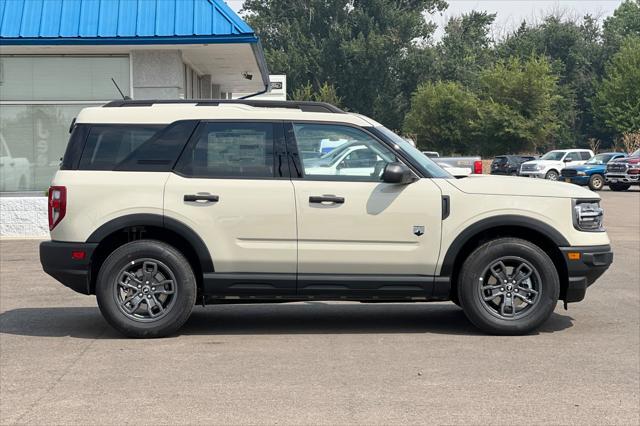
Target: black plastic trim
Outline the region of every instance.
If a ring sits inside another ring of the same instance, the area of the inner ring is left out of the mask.
[[[613,253],[609,245],[600,245],[596,246],[587,246],[559,247],[567,266],[568,276],[568,282],[565,292],[560,297],[568,303],[580,301],[584,299],[586,293],[586,289],[596,281],[609,267],[613,262]],[[580,257],[577,261],[569,259],[568,252],[580,253]]]
[[[539,232],[552,240],[557,247],[569,246],[569,242],[555,229],[549,225],[538,220],[523,216],[513,215],[500,215],[481,220],[471,225],[459,234],[449,247],[444,257],[440,271],[440,276],[451,276],[456,258],[463,246],[475,236],[484,231],[494,228],[516,226],[530,229]]]
[[[40,244],[39,251],[40,260],[43,270],[48,274],[70,289],[82,294],[91,294],[90,283],[90,262],[93,253],[98,244],[94,243],[68,242],[45,241]],[[85,255],[84,259],[72,259],[72,251],[84,251]]]
[[[105,238],[113,233],[125,228],[135,226],[152,226],[164,228],[174,232],[182,237],[191,245],[198,257],[200,264],[203,273],[214,272],[214,266],[211,256],[207,247],[203,241],[193,229],[178,220],[166,216],[151,214],[133,214],[120,217],[104,224],[94,231],[85,242],[90,243],[99,243]]]
[[[448,218],[450,214],[450,196],[448,195],[442,195],[442,220],[444,220]]]
[[[265,296],[269,295],[296,296],[296,273],[205,273],[203,277],[203,291],[205,295],[218,296]]]
[[[432,297],[434,276],[401,275],[345,274],[298,274],[298,296],[337,297],[347,296],[351,298],[356,297],[368,298],[372,297],[389,298],[408,298],[415,297],[428,299]]]
[[[223,104],[238,104],[256,107],[298,109],[305,112],[338,113],[345,113],[344,111],[328,103],[323,102],[303,101],[274,101],[268,100],[236,99],[232,100],[214,99],[209,100],[193,99],[189,100],[181,99],[174,100],[166,99],[160,100],[114,100],[102,106],[106,108],[121,107],[144,107],[151,106],[155,104],[194,104],[197,106],[217,106]]]

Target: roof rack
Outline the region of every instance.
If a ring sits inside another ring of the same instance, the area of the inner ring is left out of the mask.
[[[305,112],[340,113],[344,113],[344,111],[328,103],[323,102],[301,101],[282,101],[242,99],[227,100],[215,99],[208,100],[198,99],[187,100],[183,99],[174,100],[165,99],[161,100],[115,100],[108,103],[103,106],[108,108],[119,107],[140,107],[151,106],[155,104],[196,104],[196,106],[217,106],[223,104],[237,104],[246,105],[254,107],[273,108],[283,108],[298,109]]]

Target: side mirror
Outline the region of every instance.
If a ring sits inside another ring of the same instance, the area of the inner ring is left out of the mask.
[[[572,162],[572,159],[571,158],[567,158],[563,160],[566,164],[567,163]]]
[[[412,183],[417,180],[416,176],[414,174],[407,166],[402,163],[398,162],[394,162],[392,163],[388,163],[385,167],[382,174],[382,181],[386,183],[397,184],[408,184]]]

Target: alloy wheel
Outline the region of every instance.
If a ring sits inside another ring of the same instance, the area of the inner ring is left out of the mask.
[[[178,290],[174,274],[166,264],[154,259],[137,259],[124,266],[117,275],[114,291],[114,298],[119,309],[125,316],[136,321],[145,322],[157,321],[167,315],[175,303]]]
[[[489,264],[482,273],[479,279],[478,291],[483,307],[493,315],[501,319],[513,320],[521,318],[529,314],[541,298],[541,280],[538,271],[527,261],[519,257],[503,257]]]

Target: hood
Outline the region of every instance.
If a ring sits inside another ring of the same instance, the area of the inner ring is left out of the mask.
[[[609,163],[621,163],[636,164],[640,164],[640,157],[623,157],[625,158],[621,158],[610,161]]]
[[[582,187],[570,183],[518,177],[487,175],[470,175],[469,177],[457,180],[448,180],[451,184],[461,191],[466,193],[477,194],[519,196],[552,197],[565,198],[586,198],[599,199],[600,197],[595,193]]]

